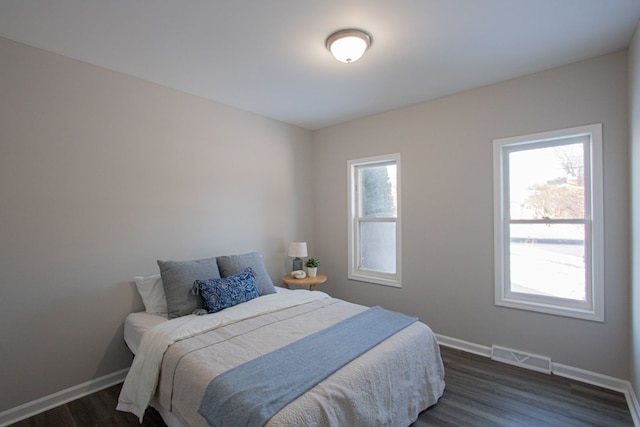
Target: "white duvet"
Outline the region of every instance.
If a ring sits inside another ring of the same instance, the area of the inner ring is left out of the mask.
[[[144,334],[131,368],[128,373],[122,388],[117,406],[117,410],[134,413],[142,423],[145,410],[149,405],[157,387],[162,359],[165,351],[173,343],[234,322],[261,314],[279,310],[318,299],[329,298],[327,294],[320,292],[291,292],[283,294],[277,293],[264,296],[210,315],[199,316],[191,315],[170,320],[154,327]]]
[[[296,291],[280,294],[267,295],[211,315],[182,317],[165,322],[145,333],[120,395],[118,409],[135,413],[141,420],[145,410],[156,393],[163,408],[170,410],[185,425],[196,427],[207,426],[206,422],[197,412],[203,390],[212,378],[231,367],[285,344],[289,340],[312,333],[367,308],[331,298],[322,292]],[[444,372],[435,338],[427,325],[417,322],[353,361],[291,403],[269,421],[268,426],[306,425],[408,425],[416,419],[419,412],[435,403],[444,390]],[[254,328],[258,330],[238,334],[231,339],[219,339],[244,328]],[[161,367],[163,372],[162,387],[158,387]],[[215,346],[208,343],[210,338],[221,342]],[[283,363],[304,363],[304,361],[283,361]],[[168,358],[165,352],[172,345]]]

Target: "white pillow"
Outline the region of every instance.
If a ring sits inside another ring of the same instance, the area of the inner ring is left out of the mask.
[[[158,314],[165,314],[168,312],[167,303],[162,281],[160,274],[148,276],[137,276],[133,277],[134,282],[141,297],[147,313]]]

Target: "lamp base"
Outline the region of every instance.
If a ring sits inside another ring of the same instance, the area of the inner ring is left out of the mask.
[[[293,262],[292,267],[293,267],[292,271],[301,270],[303,269],[303,266],[302,259],[298,257],[297,257],[293,259]]]

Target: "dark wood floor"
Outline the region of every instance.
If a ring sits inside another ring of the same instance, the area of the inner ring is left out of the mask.
[[[506,426],[600,426],[604,427],[633,426],[632,419],[623,395],[618,393],[555,376],[542,374],[492,361],[486,358],[443,347],[442,354],[445,365],[447,388],[437,405],[422,412],[412,427],[441,426]],[[137,418],[131,414],[118,412],[115,408],[121,385],[117,385],[66,404],[12,425],[12,427],[74,427],[139,426]],[[149,409],[146,414],[142,426],[166,426],[155,410]]]
[[[442,347],[442,355],[445,366],[446,389],[444,395],[436,405],[422,412],[412,427],[440,426],[490,426],[494,427],[533,426],[600,426],[604,427],[633,426],[633,421],[623,394],[557,376],[535,372],[493,361],[488,358]]]

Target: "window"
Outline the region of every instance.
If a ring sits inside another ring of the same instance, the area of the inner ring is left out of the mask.
[[[495,264],[495,304],[499,305],[604,322],[603,286],[602,139],[601,124],[498,140],[494,140]]]
[[[400,153],[389,155],[348,161],[350,194],[349,213],[349,279],[397,287],[401,286],[400,269]]]

